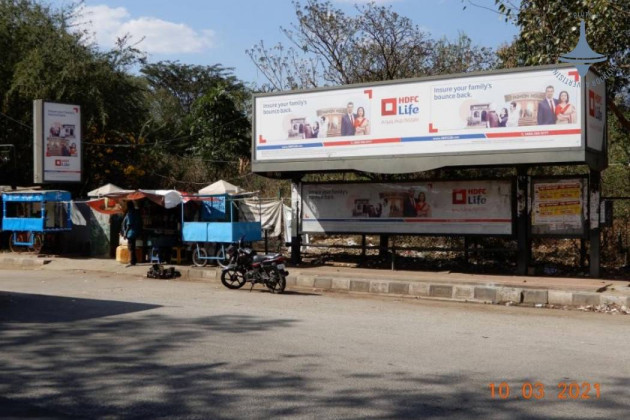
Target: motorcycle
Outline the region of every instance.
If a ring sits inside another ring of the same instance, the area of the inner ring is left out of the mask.
[[[228,263],[222,270],[221,277],[221,281],[224,286],[230,289],[238,289],[244,286],[246,282],[251,282],[250,292],[255,284],[259,283],[263,284],[273,293],[279,294],[284,292],[286,285],[286,278],[290,272],[285,270],[285,257],[281,254],[259,255],[252,249],[243,246],[243,238],[241,238],[238,243],[230,245],[226,251],[228,259]]]

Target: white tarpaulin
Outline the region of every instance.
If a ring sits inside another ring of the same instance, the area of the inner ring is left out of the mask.
[[[238,203],[239,211],[243,221],[261,221],[262,229],[269,231],[270,236],[280,236],[283,232],[283,226],[282,222],[283,218],[283,205],[281,200],[275,201],[244,200]]]
[[[132,190],[126,190],[119,187],[111,183],[102,186],[87,193],[88,197],[99,197],[104,196],[111,193],[129,193],[134,191]]]
[[[198,191],[199,194],[208,195],[231,194],[237,194],[243,192],[243,189],[226,181],[220,180],[216,182],[205,187]]]
[[[180,192],[175,190],[147,190],[141,189],[137,190],[152,201],[168,209],[173,208],[182,203],[182,196]]]

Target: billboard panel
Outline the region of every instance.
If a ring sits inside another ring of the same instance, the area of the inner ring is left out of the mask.
[[[602,151],[604,146],[604,139],[606,123],[606,91],[604,79],[592,72],[588,72],[585,78],[586,82],[586,125],[587,147],[598,151]]]
[[[532,198],[531,225],[532,233],[538,235],[580,235],[584,234],[585,221],[587,217],[586,181],[583,177],[573,179],[532,179]]]
[[[81,108],[77,105],[43,102],[42,123],[43,134],[35,133],[35,137],[40,135],[43,140],[40,145],[43,149],[43,182],[81,182],[82,161],[81,142]]]
[[[543,151],[582,148],[582,102],[579,82],[571,82],[573,67],[559,68],[422,80],[413,80],[367,86],[255,96],[254,163],[278,162],[281,171],[285,162],[386,157],[476,154],[521,151]],[[503,163],[520,163],[518,154],[508,153],[512,161]],[[569,98],[566,104],[560,102],[561,97]]]
[[[456,181],[422,182],[395,184],[366,183],[356,184],[303,184],[301,193],[302,205],[302,233],[379,233],[402,234],[481,234],[508,235],[512,233],[512,182],[504,180],[475,180],[471,181]]]

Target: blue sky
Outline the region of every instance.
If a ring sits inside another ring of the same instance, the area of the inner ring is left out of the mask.
[[[218,63],[226,67],[233,67],[235,75],[245,82],[261,82],[265,81],[244,51],[263,40],[268,47],[279,42],[289,44],[279,28],[295,22],[295,10],[290,0],[118,0],[85,0],[85,14],[89,21],[88,29],[95,34],[95,41],[104,48],[111,48],[117,36],[127,33],[135,40],[141,41],[138,48],[146,52],[150,61],[175,60],[189,64],[212,65]],[[479,45],[494,47],[510,41],[517,33],[517,28],[486,8],[474,6],[467,0],[380,0],[376,3],[389,5],[401,15],[409,18],[436,38],[446,37],[453,40],[461,30]],[[333,5],[350,14],[356,13],[354,4],[363,2],[355,0],[332,0]],[[474,0],[474,4],[493,9],[494,0]],[[54,6],[73,4],[71,0],[52,0]]]

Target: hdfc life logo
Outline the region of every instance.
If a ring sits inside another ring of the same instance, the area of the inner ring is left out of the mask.
[[[414,115],[419,114],[419,96],[401,96],[403,97],[386,98],[381,100],[381,115],[384,116],[409,115]]]
[[[481,205],[486,204],[487,200],[486,196],[487,192],[485,188],[472,188],[467,190],[465,189],[452,189],[452,205]]]
[[[58,167],[69,167],[70,165],[70,164],[69,160],[56,159],[55,162],[55,166]]]

